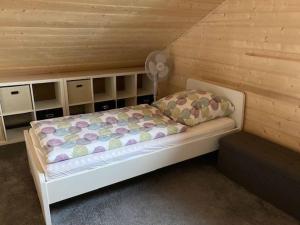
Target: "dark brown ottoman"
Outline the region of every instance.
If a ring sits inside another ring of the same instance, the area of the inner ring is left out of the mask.
[[[242,185],[247,189],[262,198],[266,200],[300,220],[300,154],[291,150],[246,132],[240,132],[225,137],[220,140],[220,148],[218,160],[218,166],[221,172],[238,183]]]

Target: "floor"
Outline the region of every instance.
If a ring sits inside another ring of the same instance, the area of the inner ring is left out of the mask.
[[[213,154],[176,165],[115,185],[56,204],[51,206],[53,225],[272,225],[299,225],[299,222],[271,205],[258,198],[225,177],[216,169],[216,158]],[[24,143],[0,147],[0,225],[44,225],[34,185],[28,169]]]

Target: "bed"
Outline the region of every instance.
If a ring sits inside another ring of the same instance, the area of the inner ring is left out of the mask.
[[[189,128],[184,132],[158,139],[139,143],[112,151],[105,154],[92,154],[70,160],[58,162],[53,164],[45,164],[41,158],[37,149],[39,148],[37,138],[32,130],[24,132],[28,158],[30,168],[41,204],[46,225],[51,225],[50,205],[57,202],[82,194],[140,175],[186,160],[217,150],[218,146],[218,140],[223,136],[241,130],[243,126],[245,95],[241,92],[201,81],[189,79],[187,82],[186,89],[198,89],[212,92],[226,97],[235,105],[235,111],[227,118],[220,118]]]

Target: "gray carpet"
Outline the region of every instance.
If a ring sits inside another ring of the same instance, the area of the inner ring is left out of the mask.
[[[173,166],[115,185],[56,204],[51,207],[53,223],[55,225],[300,225],[298,221],[253,195],[218,172],[215,166],[215,155],[209,155]],[[44,225],[38,200],[33,183],[28,170],[24,143],[0,147],[0,225]]]

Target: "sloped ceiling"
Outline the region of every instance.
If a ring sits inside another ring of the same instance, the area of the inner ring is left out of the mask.
[[[0,76],[17,75],[27,75],[45,73],[114,68],[142,66],[148,53],[155,49],[162,49],[199,21],[224,0],[0,0]]]

